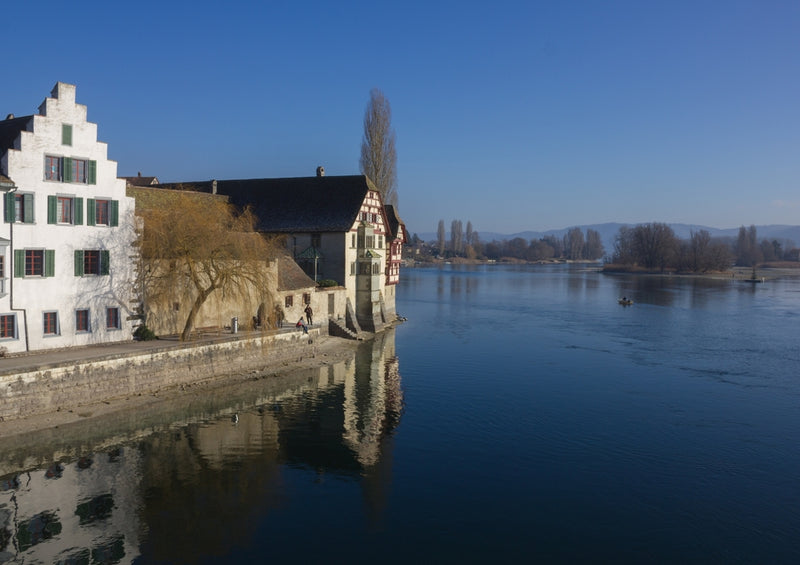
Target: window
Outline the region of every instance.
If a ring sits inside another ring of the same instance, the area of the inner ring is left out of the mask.
[[[43,331],[44,335],[58,335],[58,316],[57,312],[44,312],[43,317]]]
[[[355,262],[351,262],[350,265],[350,273],[351,275],[355,275],[356,273],[356,264]]]
[[[310,304],[311,298],[311,297],[310,293],[303,293],[303,304],[307,304],[306,305]]]
[[[21,223],[33,223],[34,219],[34,195],[31,193],[24,193],[14,192],[5,194],[5,222],[10,223],[18,222]]]
[[[25,276],[44,276],[44,250],[25,250]]]
[[[293,295],[287,295],[285,298],[285,307],[287,308],[291,308],[293,305]]]
[[[356,235],[354,234],[352,234],[351,239],[351,247],[356,247]]]
[[[107,199],[89,199],[87,205],[87,225],[93,225],[118,226],[118,201]]]
[[[109,269],[110,255],[108,250],[76,250],[74,263],[75,267],[75,276],[94,275],[109,275]]]
[[[57,222],[60,223],[73,224],[73,199],[69,197],[59,197],[57,199]]]
[[[109,200],[95,200],[96,211],[95,220],[96,224],[101,225],[108,225],[109,209]]]
[[[48,195],[48,224],[54,224],[79,225],[83,223],[83,199],[71,196],[61,195],[56,196]]]
[[[83,159],[76,159],[68,157],[61,157],[45,155],[45,179],[50,181],[73,182],[88,184],[96,184],[96,161]]]
[[[45,156],[45,180],[56,181],[61,181],[61,158],[53,156]]]
[[[7,339],[12,339],[16,338],[16,314],[6,314],[4,315],[0,315],[0,339],[4,338]]]
[[[68,124],[62,124],[62,144],[70,146],[72,145],[72,125]]]
[[[321,246],[321,234],[317,233],[311,235],[311,246],[318,248]]]
[[[381,249],[383,248],[383,237],[384,236],[380,235],[378,237],[378,248]]]
[[[5,293],[5,254],[0,254],[0,295]],[[0,248],[0,253],[6,253],[5,252],[5,248]]]
[[[119,308],[115,307],[110,307],[106,309],[106,325],[107,329],[121,329],[120,319],[120,315]]]
[[[79,183],[88,183],[88,161],[79,159],[72,159],[71,181]]]
[[[89,317],[89,309],[77,309],[75,315],[75,324],[76,332],[90,332]]]
[[[31,249],[14,250],[14,277],[50,277],[54,276],[54,259],[55,253],[53,250]]]

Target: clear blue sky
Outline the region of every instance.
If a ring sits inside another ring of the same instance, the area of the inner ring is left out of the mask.
[[[400,212],[411,232],[434,232],[439,219],[471,221],[476,231],[509,233],[605,222],[683,222],[723,228],[754,224],[800,224],[800,2],[768,0],[477,2],[241,2],[53,2],[48,1],[3,6],[3,65],[0,113],[32,114],[57,80],[72,83],[123,175],[156,175],[163,181],[312,175],[319,164],[331,175],[357,174],[363,115],[371,87],[380,87],[391,102],[397,139]]]

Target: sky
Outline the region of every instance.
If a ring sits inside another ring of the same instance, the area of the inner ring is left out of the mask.
[[[163,181],[312,176],[321,164],[329,175],[358,175],[364,113],[372,87],[381,89],[391,104],[397,147],[399,211],[410,233],[435,232],[439,220],[471,222],[476,232],[514,233],[610,222],[670,222],[729,228],[743,225],[800,224],[800,2],[771,0],[572,1],[334,2],[307,1],[77,2],[68,5],[44,0],[3,5],[4,49],[0,113],[33,114],[57,81],[73,84],[122,176],[156,176]]]

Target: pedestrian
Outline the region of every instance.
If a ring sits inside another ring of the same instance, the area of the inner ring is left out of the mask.
[[[282,329],[282,325],[285,318],[284,312],[282,308],[279,304],[275,304],[275,308],[274,308],[277,327]]]
[[[308,330],[306,325],[302,316],[301,316],[296,325],[296,327],[302,327],[303,330],[305,334],[308,334]]]
[[[313,311],[309,303],[306,307],[304,311],[306,315],[308,322],[309,325],[313,325],[312,317],[313,315]]]

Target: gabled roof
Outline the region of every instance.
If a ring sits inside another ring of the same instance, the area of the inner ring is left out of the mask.
[[[26,130],[28,122],[34,117],[30,115],[17,118],[13,118],[0,121],[0,150],[5,151],[13,147],[14,142],[19,135],[20,132]]]
[[[205,192],[212,192],[215,183],[217,193],[228,195],[231,203],[241,207],[250,206],[259,220],[258,229],[265,232],[282,233],[326,232],[340,232],[349,231],[356,219],[361,206],[369,190],[377,190],[364,175],[347,176],[324,176],[264,179],[224,180],[161,184],[164,188],[180,188]]]
[[[388,204],[383,207],[387,218],[389,232],[392,239],[397,239],[401,225],[403,228],[403,243],[407,242],[407,236],[404,223],[400,218],[395,207]]]
[[[159,184],[158,178],[154,176],[143,176],[139,172],[138,176],[132,177],[119,177],[125,180],[129,184],[135,186],[144,186],[142,187],[153,186]]]

